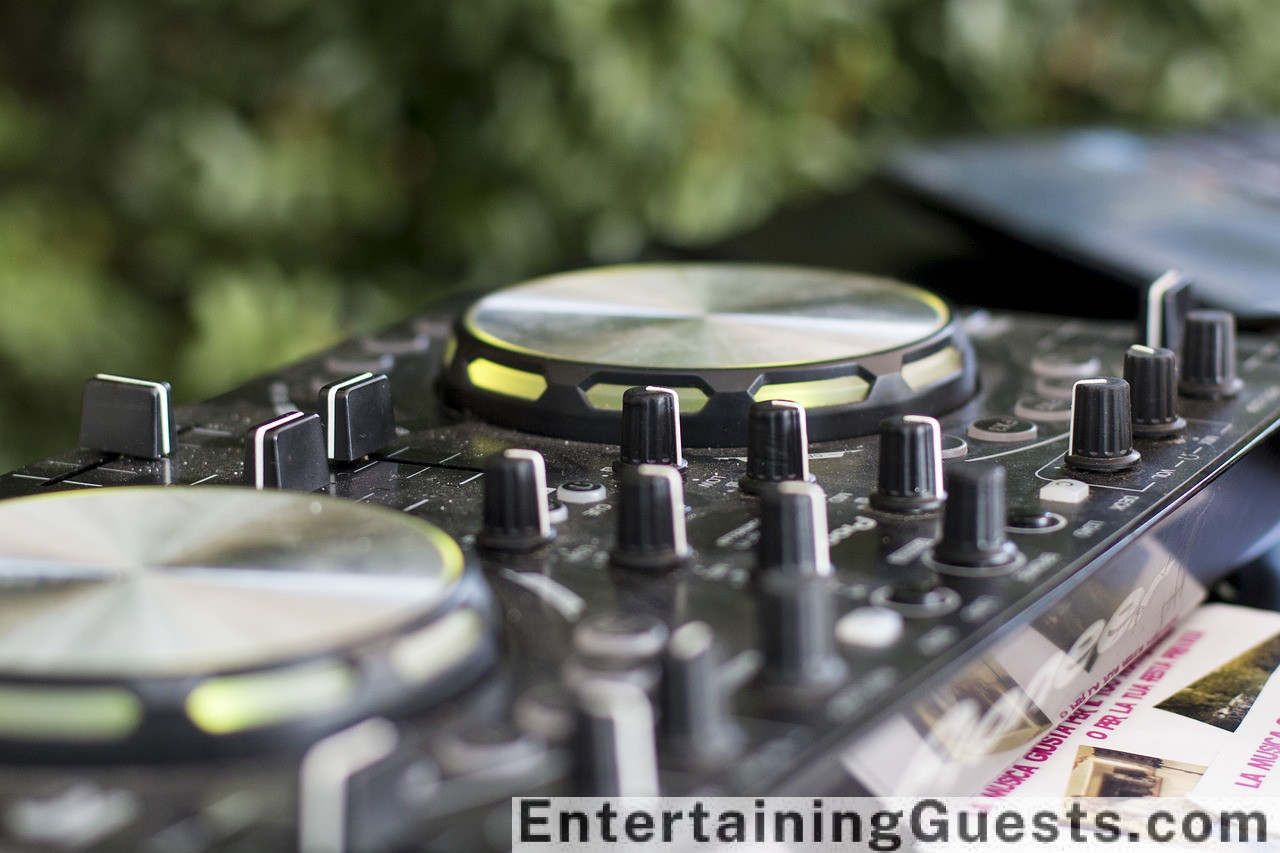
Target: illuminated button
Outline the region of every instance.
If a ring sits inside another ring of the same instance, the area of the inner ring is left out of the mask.
[[[1035,439],[1038,430],[1034,423],[1020,418],[1008,417],[990,417],[976,420],[968,428],[967,433],[971,438],[993,442],[1020,442]]]
[[[1085,501],[1089,494],[1089,487],[1086,483],[1072,479],[1060,479],[1048,483],[1040,489],[1039,496],[1042,501],[1072,504],[1079,504]]]

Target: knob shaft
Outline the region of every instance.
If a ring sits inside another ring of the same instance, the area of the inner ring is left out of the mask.
[[[171,455],[175,442],[175,423],[171,390],[168,383],[147,381],[107,374],[98,374],[87,381],[84,387],[80,434],[80,446],[101,451],[148,459],[159,459]]]
[[[679,473],[674,467],[663,465],[625,466],[619,475],[619,499],[617,537],[611,556],[613,563],[622,567],[657,571],[673,568],[687,560],[691,553],[687,540],[683,488]]]
[[[662,693],[661,731],[673,754],[692,757],[695,764],[704,764],[732,757],[742,745],[743,733],[731,718],[728,696],[720,672],[720,652],[711,628],[705,622],[692,622],[682,625],[672,633],[664,659]]]
[[[574,736],[574,781],[577,791],[583,796],[657,796],[659,792],[653,713],[650,700],[642,688],[624,681],[608,679],[591,679],[578,686],[577,720]]]
[[[796,481],[807,482],[814,480],[808,465],[807,417],[804,408],[796,403],[784,400],[770,400],[753,403],[748,412],[747,459],[747,473],[740,481],[740,488],[748,493],[757,494],[782,482]]]
[[[940,425],[933,417],[915,415],[886,418],[880,425],[880,443],[877,488],[870,496],[871,506],[885,512],[914,513],[939,510],[946,495],[944,491]]]
[[[1125,354],[1124,377],[1130,386],[1132,413],[1132,432],[1134,436],[1144,438],[1160,438],[1172,435],[1185,428],[1187,422],[1177,413],[1177,355],[1172,349],[1133,345]]]
[[[319,416],[295,411],[251,427],[246,436],[245,469],[245,482],[258,489],[283,489],[303,491],[313,491],[327,485],[329,481],[329,469],[326,456],[324,430]]]
[[[937,562],[953,566],[983,568],[1007,565],[1018,556],[1017,547],[1006,538],[1005,468],[994,463],[972,463],[957,467],[951,472],[949,480],[950,493],[943,512],[941,536],[934,548],[933,556]]]
[[[679,401],[677,393],[671,389],[655,386],[638,386],[627,390],[623,395],[622,426],[620,441],[620,457],[614,467],[616,472],[628,466],[645,465],[666,465],[684,468],[687,464],[683,454],[679,413]]]
[[[1065,461],[1067,465],[1084,470],[1108,472],[1122,470],[1133,466],[1141,459],[1140,454],[1132,445],[1132,410],[1129,383],[1115,376],[1080,380],[1073,385],[1072,426]]]
[[[395,422],[392,401],[390,380],[387,376],[364,373],[324,386],[319,393],[319,405],[326,427],[326,447],[328,459],[339,462],[350,462],[361,458],[388,445],[395,437]]]
[[[831,576],[832,570],[829,555],[829,544],[825,493],[816,483],[784,482],[762,495],[757,559],[760,569],[800,577]]]
[[[477,536],[477,545],[485,549],[516,552],[532,550],[550,541],[555,534],[548,517],[545,463],[541,454],[533,450],[510,449],[487,457],[484,469],[484,489],[482,526]]]
[[[1237,365],[1235,343],[1236,323],[1234,314],[1219,310],[1196,310],[1188,313],[1184,327],[1181,373],[1178,389],[1182,395],[1200,398],[1216,399],[1233,396],[1239,392],[1244,383],[1236,375]]]

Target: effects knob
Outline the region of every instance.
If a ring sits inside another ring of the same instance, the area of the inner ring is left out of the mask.
[[[949,476],[949,496],[943,511],[940,537],[933,550],[935,563],[966,568],[992,568],[1012,563],[1019,554],[1016,546],[1006,538],[1005,468],[995,463],[973,463],[956,467]]]
[[[541,454],[533,450],[509,449],[487,457],[484,467],[484,490],[481,528],[476,538],[477,545],[484,549],[519,552],[532,550],[552,540],[555,534],[548,517],[545,463]]]
[[[654,722],[651,703],[643,688],[623,681],[600,679],[586,681],[578,687],[576,723],[573,742],[575,756],[574,781],[578,793],[585,796],[657,796],[659,792]]]
[[[786,481],[762,495],[757,559],[760,570],[796,576],[830,576],[832,569],[830,561],[825,493],[817,484]]]
[[[645,465],[667,465],[683,469],[686,465],[682,447],[678,394],[671,389],[655,386],[638,386],[624,391],[621,421],[620,456],[614,467],[616,472],[630,466]]]
[[[388,445],[395,437],[395,423],[389,377],[363,372],[356,376],[324,386],[319,393],[319,406],[326,428],[326,447],[328,459],[339,462],[350,462],[361,458]]]
[[[1132,443],[1132,413],[1130,387],[1125,380],[1115,377],[1102,377],[1077,381],[1073,387],[1072,420],[1068,449],[1063,461],[1069,466],[1090,471],[1114,472],[1134,466],[1142,458]]]
[[[1243,384],[1236,374],[1236,359],[1235,342],[1236,322],[1233,313],[1219,310],[1196,310],[1188,313],[1184,325],[1181,373],[1178,390],[1183,395],[1200,398],[1215,399],[1233,396],[1239,392]]]
[[[319,415],[294,411],[251,427],[247,434],[244,471],[246,483],[258,489],[283,489],[303,491],[313,491],[328,485],[329,471],[325,446],[324,430]]]
[[[939,510],[946,495],[942,485],[943,475],[940,426],[933,417],[915,415],[889,417],[881,422],[877,489],[869,496],[872,507],[886,512],[913,513]]]
[[[740,488],[747,493],[756,494],[779,483],[792,481],[809,482],[814,479],[809,470],[808,455],[807,419],[805,409],[795,402],[783,400],[771,400],[752,403],[748,413],[747,456],[747,474],[739,480]]]
[[[107,374],[98,374],[87,381],[84,387],[79,441],[81,446],[109,453],[148,459],[159,459],[170,455],[174,446],[175,422],[171,390],[168,383],[147,381]]]
[[[759,627],[765,661],[764,678],[785,687],[822,688],[836,684],[848,669],[836,651],[834,632],[834,576],[829,558],[825,500],[822,490],[812,483],[783,483],[762,500],[761,533],[758,550],[760,592]]]
[[[619,501],[616,543],[610,558],[615,565],[631,569],[662,570],[673,568],[686,561],[692,553],[687,541],[683,487],[679,472],[669,465],[625,466],[619,475]]]
[[[720,652],[711,628],[703,621],[685,623],[672,633],[663,663],[661,732],[673,755],[692,758],[694,764],[706,764],[732,757],[743,744],[743,732],[731,719],[728,695],[722,678]]]
[[[1132,409],[1132,433],[1136,438],[1160,438],[1172,435],[1185,428],[1187,422],[1177,413],[1177,355],[1172,349],[1133,345],[1126,352],[1124,366],[1124,379],[1129,383]]]

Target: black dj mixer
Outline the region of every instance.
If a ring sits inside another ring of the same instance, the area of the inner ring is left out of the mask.
[[[95,375],[86,382],[80,447],[0,476],[0,842],[22,850],[501,850],[509,847],[511,797],[526,795],[904,795],[973,793],[1187,614],[1218,579],[1273,545],[1280,522],[1280,464],[1272,438],[1280,411],[1280,338],[1238,331],[1231,313],[1187,308],[1187,280],[1171,272],[1153,285],[1139,323],[961,308],[910,284],[840,272],[760,265],[658,264],[582,270],[511,286],[466,305],[443,305],[197,404],[175,407],[163,378]]]

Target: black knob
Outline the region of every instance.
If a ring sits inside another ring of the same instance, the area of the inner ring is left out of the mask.
[[[881,422],[877,490],[870,495],[870,503],[874,508],[888,512],[911,513],[932,511],[940,508],[944,498],[940,426],[936,420],[928,416],[907,415],[887,418]]]
[[[1132,413],[1132,432],[1134,436],[1144,438],[1159,438],[1173,435],[1186,427],[1186,421],[1177,413],[1177,355],[1172,349],[1133,345],[1126,351],[1123,376],[1130,386]]]
[[[682,468],[686,465],[682,447],[678,395],[671,389],[654,386],[639,386],[627,390],[623,395],[622,426],[620,441],[620,455],[615,471],[628,466],[655,464]]]
[[[692,552],[687,544],[683,487],[679,473],[674,467],[663,465],[641,465],[624,467],[619,475],[619,485],[616,544],[610,556],[614,564],[632,569],[661,570],[673,568],[687,560]]]
[[[1072,422],[1065,464],[1083,470],[1108,472],[1122,470],[1133,466],[1141,459],[1140,454],[1132,445],[1132,412],[1130,386],[1125,380],[1115,377],[1103,377],[1077,381],[1073,387]]]
[[[295,411],[258,424],[250,428],[246,436],[245,465],[245,482],[258,489],[283,489],[303,491],[312,491],[326,486],[329,481],[329,471],[325,448],[324,430],[319,416]]]
[[[487,457],[484,467],[484,489],[482,527],[475,540],[481,548],[505,551],[529,551],[551,541],[555,534],[548,517],[545,464],[541,454],[533,450],[511,449]]]
[[[659,792],[653,713],[649,698],[643,689],[626,681],[607,679],[589,679],[577,687],[577,714],[573,740],[574,762],[574,785],[578,793],[585,796],[656,796]]]
[[[390,381],[386,375],[362,374],[324,386],[319,393],[319,406],[326,428],[326,446],[328,459],[347,463],[361,458],[384,447],[395,438],[395,426]]]
[[[1139,339],[1150,348],[1167,348],[1177,352],[1181,349],[1184,322],[1192,304],[1192,280],[1181,271],[1174,269],[1165,272],[1140,292]]]
[[[949,477],[949,495],[943,511],[941,536],[934,547],[933,555],[936,561],[943,564],[962,567],[986,568],[1006,565],[1014,561],[1018,553],[1016,546],[1006,538],[1005,468],[995,463],[969,463],[953,469]]]
[[[824,689],[839,683],[847,671],[847,666],[837,652],[834,633],[834,578],[830,575],[793,575],[771,570],[759,576],[760,595],[758,627],[765,663],[761,676],[765,681],[791,688]]]
[[[1233,313],[1219,310],[1196,310],[1188,313],[1184,326],[1181,373],[1178,389],[1180,394],[1200,398],[1216,399],[1233,396],[1238,393],[1243,384],[1236,374],[1236,360],[1235,341],[1236,322]]]
[[[797,576],[829,576],[832,571],[829,555],[826,498],[822,489],[814,483],[785,482],[763,493],[760,510],[760,531],[757,549],[758,564],[761,570]]]
[[[80,434],[80,446],[101,451],[148,459],[159,459],[171,455],[175,442],[175,424],[171,390],[168,383],[147,381],[107,374],[99,374],[87,381],[84,387]]]
[[[692,764],[705,764],[732,757],[742,745],[743,733],[731,718],[728,696],[721,673],[720,651],[711,628],[705,622],[688,622],[672,633],[663,661],[661,733],[672,755],[693,758]]]
[[[740,488],[753,495],[782,482],[795,481],[807,482],[813,480],[808,465],[808,445],[806,412],[800,404],[784,400],[770,400],[753,403],[748,413],[747,456],[747,473],[740,481]]]

